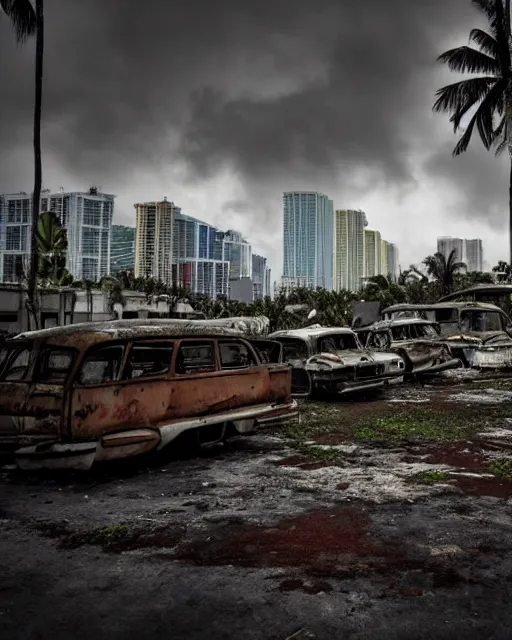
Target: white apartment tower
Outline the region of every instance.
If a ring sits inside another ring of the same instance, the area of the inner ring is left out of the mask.
[[[469,272],[474,271],[483,271],[483,247],[481,239],[468,239],[449,237],[441,237],[437,239],[437,252],[443,254],[447,259],[453,249],[456,251],[456,259],[465,263]]]
[[[67,232],[68,247],[66,257],[66,267],[76,280],[86,279],[96,281],[110,273],[111,234],[115,195],[100,193],[96,187],[92,187],[86,192],[66,192],[62,189],[56,193],[52,193],[48,190],[42,191],[40,203],[40,212],[50,211],[56,213]],[[32,216],[30,194],[23,192],[19,193],[0,195],[0,282],[18,282],[27,269],[30,255],[30,228]]]

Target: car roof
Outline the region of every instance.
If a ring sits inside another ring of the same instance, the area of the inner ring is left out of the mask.
[[[293,330],[283,330],[275,332],[268,336],[272,339],[284,337],[296,338],[306,340],[323,336],[340,334],[353,335],[354,331],[348,327],[323,327],[317,325]]]
[[[379,321],[371,325],[358,329],[358,331],[369,330],[375,330],[407,325],[422,325],[437,326],[438,322],[423,319],[421,318],[398,318],[400,319],[389,320],[385,320]]]
[[[145,320],[138,319],[134,320],[118,320],[114,321],[81,323],[21,333],[5,342],[12,344],[19,341],[34,340],[46,341],[52,345],[72,346],[82,348],[102,342],[142,338],[193,337],[238,337],[243,338],[250,337],[247,331],[227,326],[216,326],[204,320],[153,319]]]
[[[403,311],[428,310],[438,310],[455,308],[458,309],[469,309],[482,310],[497,311],[504,314],[503,310],[499,307],[490,303],[472,302],[437,302],[439,303],[427,304],[399,304],[388,307],[382,311],[383,314],[387,313]]]

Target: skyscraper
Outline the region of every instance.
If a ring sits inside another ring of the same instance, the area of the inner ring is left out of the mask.
[[[224,234],[210,224],[176,211],[175,217],[173,245],[173,282],[196,293],[203,293],[215,299],[220,295],[227,296],[230,265],[228,261],[223,259],[224,249]]]
[[[336,210],[334,221],[334,263],[333,286],[334,290],[339,291],[343,289],[356,292],[361,288],[365,265],[364,254],[364,231],[367,224],[366,214],[362,211],[346,210]]]
[[[398,250],[395,244],[388,242],[386,247],[387,253],[387,274],[394,282],[398,279],[399,272]]]
[[[481,239],[468,239],[448,237],[441,237],[437,239],[437,252],[443,254],[447,259],[453,249],[456,251],[456,259],[465,263],[468,271],[483,271],[483,248]]]
[[[122,271],[133,271],[135,263],[135,241],[136,229],[132,227],[120,225],[113,225],[112,229],[110,270],[112,274]]]
[[[334,222],[333,202],[326,195],[316,192],[294,191],[296,192],[285,192],[283,196],[283,222],[284,226],[283,243],[284,254],[283,281],[289,283],[293,283],[297,286],[302,283],[311,288],[321,287],[331,290],[333,283],[333,244]]]
[[[382,250],[381,236],[380,232],[372,230],[365,229],[364,235],[365,243],[365,278],[369,278],[381,274],[382,260],[381,254]]]
[[[447,259],[451,253],[454,249],[456,253],[456,261],[465,261],[465,243],[464,239],[460,238],[448,237],[439,237],[437,240],[437,252],[443,254]]]
[[[382,239],[381,240],[381,258],[380,273],[385,276],[387,277],[388,275],[388,269],[387,252],[388,242]]]
[[[267,259],[264,257],[253,253],[252,258],[253,299],[256,300],[271,296],[270,285],[270,269],[267,264]]]
[[[483,247],[482,240],[478,239],[465,239],[466,249],[466,262],[468,271],[477,271],[481,272],[484,270],[483,261]]]
[[[171,284],[172,280],[173,244],[173,238],[175,215],[181,210],[165,198],[160,202],[149,202],[135,204],[136,212],[136,239],[135,262],[135,276],[144,278],[151,277],[161,280],[166,283]]]
[[[243,237],[241,233],[233,230],[227,230],[223,236],[223,241],[224,259],[230,261],[230,279],[235,280],[243,278],[252,278],[252,247],[248,241]]]
[[[111,232],[115,196],[98,192],[98,188],[92,187],[86,192],[66,192],[62,189],[56,193],[52,193],[48,190],[41,192],[40,212],[49,211],[56,213],[67,232],[66,267],[76,280],[86,279],[97,281],[110,273]],[[25,271],[29,261],[30,249],[31,194],[23,193],[0,195],[0,281],[5,282],[19,281],[21,270]]]

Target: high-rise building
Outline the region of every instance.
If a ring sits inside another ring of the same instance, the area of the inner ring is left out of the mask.
[[[135,227],[119,225],[113,225],[112,229],[111,248],[110,271],[112,275],[120,271],[133,271],[135,266],[135,239],[136,231]]]
[[[206,294],[215,300],[219,295],[227,296],[230,267],[230,262],[223,259],[224,249],[224,234],[211,225],[190,216],[177,212],[175,216],[173,246],[173,282],[195,293]]]
[[[366,214],[362,211],[348,210],[336,210],[334,221],[334,261],[333,286],[334,290],[339,291],[344,289],[355,292],[361,289],[365,266],[364,254],[365,240],[364,232],[367,224]]]
[[[56,213],[67,232],[67,240],[66,267],[76,280],[85,279],[97,281],[110,273],[111,232],[115,196],[98,192],[98,188],[92,187],[86,192],[66,192],[62,189],[57,193],[51,193],[48,189],[42,192],[41,197],[40,212],[50,211]],[[22,272],[26,273],[30,252],[31,194],[21,193],[0,195],[0,281],[5,282],[15,282],[20,280]]]
[[[454,249],[456,253],[456,261],[465,261],[465,243],[464,239],[460,238],[448,237],[439,237],[437,240],[437,252],[443,254],[447,258]]]
[[[244,278],[252,278],[252,247],[239,231],[229,230],[223,234],[223,243],[224,259],[230,261],[230,279],[234,280]]]
[[[135,276],[144,278],[153,277],[171,285],[172,279],[173,247],[173,239],[175,216],[181,210],[165,198],[160,202],[149,202],[135,204],[136,214]]]
[[[381,258],[380,273],[385,276],[387,277],[388,275],[388,269],[387,252],[388,242],[382,239],[381,240]]]
[[[466,261],[468,271],[476,271],[481,272],[484,270],[483,257],[483,244],[481,239],[465,239],[466,251],[466,256],[465,263]]]
[[[441,237],[437,239],[437,252],[443,254],[447,259],[451,252],[454,248],[456,252],[456,260],[464,262],[467,266],[468,271],[483,271],[483,248],[481,239],[468,239],[449,237]]]
[[[386,244],[387,258],[387,274],[391,279],[392,281],[396,281],[398,277],[399,272],[398,250],[395,244],[387,242]]]
[[[283,193],[283,221],[284,225],[283,244],[284,253],[283,282],[293,283],[297,286],[302,283],[311,288],[322,287],[332,291],[333,283],[333,244],[334,222],[333,202],[325,195],[317,192],[296,191]]]
[[[369,278],[381,274],[382,261],[381,252],[382,250],[381,235],[379,231],[365,229],[364,235],[365,245],[365,278]]]
[[[271,296],[270,281],[271,271],[267,264],[267,260],[265,257],[255,254],[252,255],[253,293],[253,299],[256,300]]]

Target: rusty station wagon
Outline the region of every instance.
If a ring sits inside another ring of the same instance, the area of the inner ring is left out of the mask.
[[[260,337],[253,340],[241,331],[224,326],[210,326],[208,322],[179,320],[121,320],[104,323],[87,323],[24,333],[4,342],[0,356],[0,449],[13,451],[18,465],[24,469],[47,468],[90,468],[94,462],[136,455],[163,448],[184,432],[196,434],[200,443],[217,442],[232,434],[252,432],[257,426],[285,421],[296,414],[296,403],[291,396],[291,368],[277,361],[279,350],[273,350],[273,343]]]

